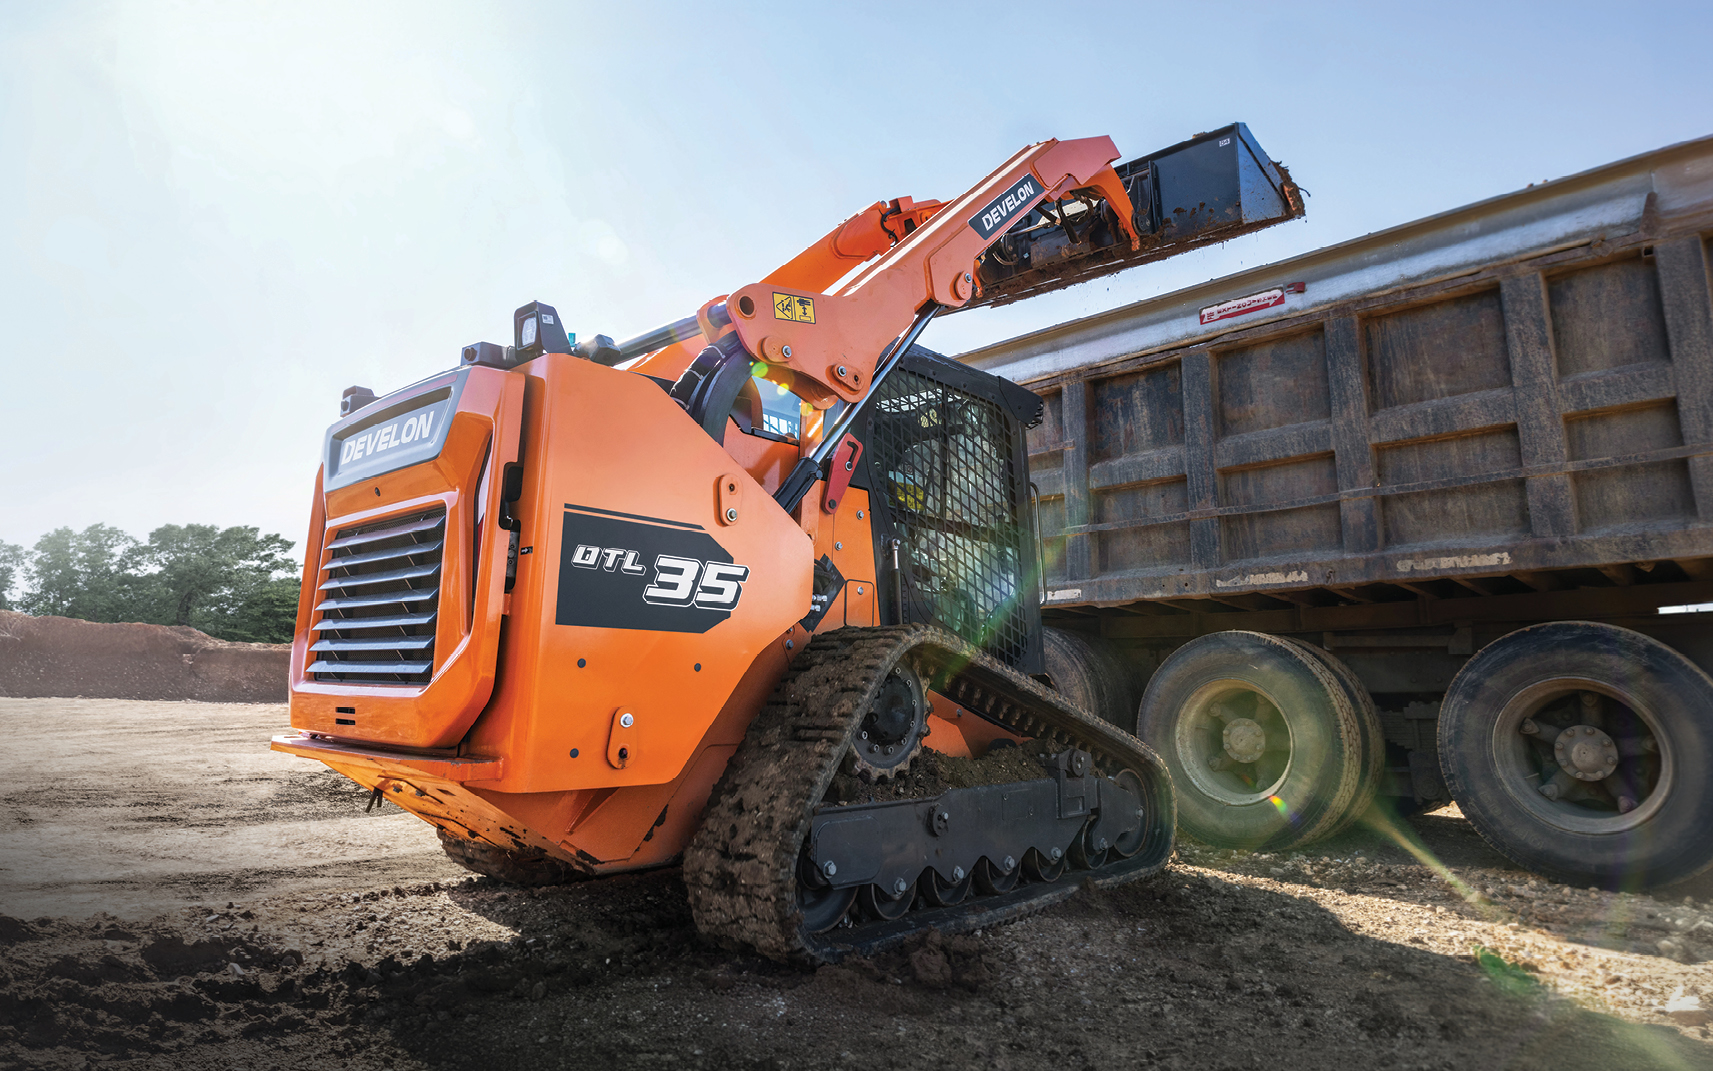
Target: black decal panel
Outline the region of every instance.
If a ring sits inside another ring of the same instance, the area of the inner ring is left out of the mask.
[[[817,628],[837,597],[843,590],[846,580],[828,555],[824,555],[814,564],[813,587],[810,613],[801,620],[800,624],[805,631],[812,632]]]
[[[706,532],[567,510],[564,516],[555,620],[556,624],[669,632],[703,633],[728,618],[740,600],[750,568],[733,562],[732,557]]]

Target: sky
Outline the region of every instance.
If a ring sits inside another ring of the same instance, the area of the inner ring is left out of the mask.
[[[577,333],[631,337],[763,276],[850,214],[881,198],[953,198],[1028,142],[1108,134],[1128,159],[1239,119],[1309,192],[1307,219],[1024,303],[937,319],[922,342],[952,354],[1713,132],[1713,4],[1335,4],[675,3],[39,2],[0,2],[0,540],[29,546],[51,528],[109,523],[142,537],[159,524],[252,525],[302,543],[320,444],[347,385],[387,392],[455,364],[465,343],[509,340],[511,310],[535,299],[555,305]]]

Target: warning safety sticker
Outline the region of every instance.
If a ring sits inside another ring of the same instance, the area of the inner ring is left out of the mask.
[[[786,294],[775,292],[773,296],[776,319],[813,324],[815,320],[815,313],[813,299],[809,297]]]

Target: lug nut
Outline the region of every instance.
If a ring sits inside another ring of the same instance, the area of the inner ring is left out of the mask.
[[[1543,796],[1550,800],[1557,800],[1560,796],[1560,788],[1555,784],[1550,783],[1545,785],[1541,786],[1540,791]]]
[[[1529,735],[1538,735],[1540,730],[1538,724],[1531,718],[1524,718],[1519,727],[1520,734]]]
[[[898,895],[903,895],[906,891],[908,887],[908,883],[902,878],[897,878],[894,883],[893,888]]]
[[[1617,801],[1619,812],[1623,814],[1635,809],[1639,805],[1636,800],[1627,796],[1620,796]]]

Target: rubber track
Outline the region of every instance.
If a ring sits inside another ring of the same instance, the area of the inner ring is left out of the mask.
[[[932,926],[944,932],[966,931],[1033,911],[1072,894],[1084,879],[1105,886],[1159,872],[1171,857],[1176,821],[1168,771],[1152,750],[1127,733],[1068,704],[1063,698],[994,660],[950,632],[925,626],[843,629],[817,636],[795,661],[751,726],[713,791],[701,826],[685,853],[683,872],[698,929],[707,934],[781,960],[833,961],[852,951],[871,951]],[[1093,871],[1068,874],[1059,883],[1022,883],[1009,894],[973,898],[955,907],[913,911],[893,923],[865,923],[806,939],[796,904],[797,864],[808,829],[859,723],[892,667],[906,655],[960,705],[1019,734],[1091,752],[1098,770],[1110,775],[1126,767],[1139,773],[1150,790],[1149,815],[1155,827],[1136,855]]]

